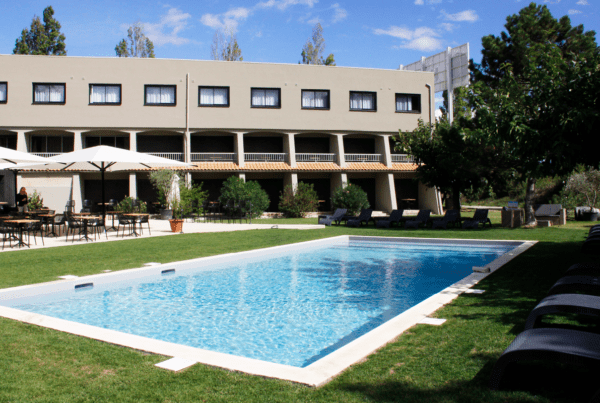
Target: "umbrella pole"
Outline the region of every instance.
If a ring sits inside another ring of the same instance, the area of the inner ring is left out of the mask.
[[[106,212],[105,197],[105,183],[104,178],[105,174],[104,163],[102,163],[101,176],[102,197],[102,223],[105,229],[105,216]]]

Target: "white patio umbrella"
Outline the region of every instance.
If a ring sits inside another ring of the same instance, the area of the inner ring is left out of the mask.
[[[59,155],[52,158],[57,162],[68,164],[62,170],[72,167],[83,170],[97,169],[101,172],[103,221],[105,216],[105,190],[104,177],[105,171],[114,171],[131,170],[147,168],[162,168],[192,166],[192,164],[185,163],[169,159],[154,156],[147,154],[109,146],[96,146]]]
[[[167,202],[169,206],[173,206],[173,202],[180,199],[180,190],[179,185],[180,177],[176,174],[175,174],[171,183],[171,191],[168,198]]]
[[[9,168],[13,165],[26,163],[29,164],[33,164],[37,163],[42,164],[46,164],[56,162],[55,160],[47,158],[36,156],[36,155],[18,151],[2,147],[0,147],[0,163],[3,168],[1,169]],[[4,165],[9,164],[11,165]]]

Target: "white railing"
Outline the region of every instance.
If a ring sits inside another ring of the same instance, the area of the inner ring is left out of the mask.
[[[287,153],[244,153],[245,162],[286,162],[287,157]]]
[[[410,155],[406,154],[392,154],[391,156],[393,164],[394,163],[414,163],[415,161],[414,157]]]
[[[323,153],[295,153],[296,161],[299,162],[336,162],[336,154],[328,153],[327,154]]]
[[[236,153],[190,153],[191,162],[230,162],[236,160]]]
[[[345,161],[348,162],[380,162],[381,160],[381,155],[379,154],[345,154]]]
[[[184,154],[182,153],[160,153],[150,152],[146,152],[143,154],[148,154],[154,156],[170,159],[183,162],[184,160]]]
[[[62,152],[53,152],[37,153],[33,152],[35,153],[29,153],[37,156],[47,158],[63,154]]]

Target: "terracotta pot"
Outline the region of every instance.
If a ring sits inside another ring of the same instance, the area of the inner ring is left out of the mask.
[[[169,220],[172,232],[182,233],[183,232],[182,229],[184,220],[182,219],[171,219]]]

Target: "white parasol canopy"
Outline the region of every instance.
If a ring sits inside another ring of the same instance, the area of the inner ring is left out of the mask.
[[[33,164],[37,163],[42,164],[46,164],[56,162],[54,159],[52,159],[36,156],[36,155],[18,151],[2,147],[0,147],[0,162],[2,169],[9,168],[13,165],[25,163],[29,164]],[[11,165],[4,165],[9,164]]]

